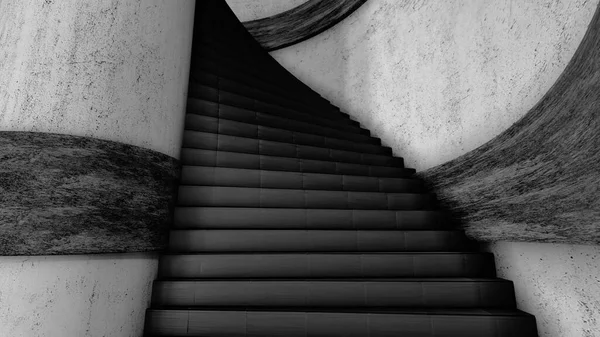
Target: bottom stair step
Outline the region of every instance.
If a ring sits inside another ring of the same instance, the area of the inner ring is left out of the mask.
[[[188,336],[256,337],[260,336],[281,337],[315,337],[319,336],[338,337],[454,337],[537,337],[537,333],[535,317],[519,310],[447,309],[395,309],[377,310],[331,309],[299,310],[276,308],[261,310],[247,310],[243,308],[226,310],[190,308],[189,310],[148,309],[146,315],[145,336],[169,336],[173,337]]]
[[[479,279],[459,278],[437,279],[407,279],[347,279],[263,280],[259,279],[245,280],[164,280],[154,282],[152,303],[152,307],[169,306],[197,306],[238,307],[242,306],[261,307],[397,307],[430,308],[442,307],[447,308],[474,308],[478,307],[516,309],[513,284],[509,281],[501,279]]]

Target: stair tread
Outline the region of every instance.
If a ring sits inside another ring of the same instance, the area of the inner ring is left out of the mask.
[[[373,154],[356,151],[338,149],[325,146],[319,146],[305,145],[286,142],[260,139],[248,137],[227,135],[214,132],[199,131],[193,130],[184,130],[183,148],[203,149],[241,153],[256,154],[273,155],[268,153],[279,153],[274,155],[288,158],[298,158],[361,164],[366,165],[398,167],[403,167],[403,158],[394,156],[390,154]]]
[[[208,166],[251,169],[256,169],[272,171],[295,172],[341,174],[360,176],[397,177],[407,177],[415,173],[416,169],[389,166],[369,165],[311,159],[283,157],[278,156],[254,154],[225,151],[220,151],[197,149],[182,147],[180,162],[184,165],[195,166]],[[289,167],[289,169],[281,169],[282,166]]]
[[[326,145],[329,147],[343,150],[374,154],[381,154],[392,155],[392,148],[381,145],[354,141],[347,139],[333,137],[330,135],[319,135],[296,131],[292,131],[270,126],[266,126],[249,123],[204,115],[194,114],[187,113],[186,116],[186,125],[184,130],[190,131],[209,132],[239,137],[269,140],[273,141],[286,142],[293,144],[314,146],[319,145]]]
[[[380,144],[381,140],[368,134],[358,132],[360,129],[353,130],[341,129],[335,127],[312,123],[287,117],[282,115],[244,108],[230,105],[203,98],[189,98],[187,104],[186,113],[207,116],[217,117],[223,119],[273,127],[289,130],[319,135],[326,135],[337,138],[354,140],[360,142],[368,142]],[[212,94],[217,96],[217,93]]]
[[[179,307],[175,306],[166,306],[162,307],[155,307],[147,309],[151,311],[166,310],[201,311],[237,311],[260,312],[305,312],[334,313],[381,314],[413,314],[436,315],[454,315],[503,316],[516,316],[533,317],[533,315],[518,309],[503,309],[481,308],[415,308],[411,307],[407,308],[402,307],[390,308],[379,308],[327,307],[257,307],[245,306],[237,307],[183,306]]]
[[[294,174],[312,176],[312,175],[338,177],[341,176],[349,178],[357,178],[374,179],[390,181],[421,181],[420,179],[414,178],[407,178],[385,177],[374,177],[357,175],[345,174],[314,173],[306,172],[299,172],[279,171],[273,170],[251,169],[235,168],[217,167],[197,165],[185,165],[185,164],[180,167],[186,167],[191,168],[198,167],[209,168],[213,168],[216,170],[232,170],[239,171],[241,175],[248,172],[265,171],[272,171],[286,173],[292,173]],[[411,168],[404,168],[407,169]]]
[[[252,68],[239,64],[239,60],[233,59],[224,55],[216,53],[202,45],[197,49],[201,49],[197,61],[193,64],[197,67],[192,67],[191,73],[195,73],[199,69],[232,79],[240,80],[240,76],[249,80],[251,84],[258,82],[271,88],[275,87],[279,89],[280,93],[284,96],[298,97],[317,106],[328,106],[332,103],[313,90],[311,90],[305,86],[299,90],[289,90],[279,82],[273,82],[271,78],[267,79],[259,75],[264,75],[262,72],[254,73]],[[293,95],[288,94],[293,91]]]
[[[421,180],[412,178],[389,178],[320,173],[292,172],[281,172],[253,169],[182,165],[181,169],[180,184],[190,186],[252,187],[257,188],[288,189],[318,190],[387,192],[392,193],[399,192],[420,193],[425,191],[425,187]]]
[[[391,277],[393,278],[305,278],[301,279],[287,278],[271,278],[267,279],[253,278],[232,279],[224,278],[205,279],[199,278],[167,278],[154,280],[157,282],[236,282],[318,282],[358,282],[362,283],[367,282],[513,282],[509,280],[501,278],[473,278],[459,277],[449,278],[450,277],[435,278],[430,277],[412,278],[408,277],[404,278]]]
[[[251,97],[250,95],[262,97],[266,99],[273,99],[291,106],[306,110],[313,110],[317,109],[326,110],[327,114],[323,115],[323,118],[335,120],[349,120],[356,123],[352,120],[348,114],[344,113],[329,102],[325,102],[315,105],[306,104],[306,100],[298,99],[298,97],[293,95],[285,95],[286,91],[279,88],[250,75],[234,78],[228,73],[224,74],[215,72],[215,69],[205,68],[203,69],[195,69],[190,77],[189,86],[198,84],[202,85],[215,86],[224,90]]]
[[[431,251],[423,252],[412,252],[408,251],[402,252],[330,252],[326,251],[322,252],[314,251],[316,252],[237,252],[233,253],[225,252],[188,252],[184,253],[164,252],[163,255],[176,256],[185,256],[189,255],[194,256],[216,256],[220,255],[227,256],[244,256],[263,255],[267,256],[286,255],[350,255],[354,256],[359,255],[366,255],[370,256],[375,255],[483,255],[490,256],[494,253],[476,251],[472,252],[468,251],[445,251],[429,252]]]
[[[252,96],[247,96],[210,86],[197,84],[190,88],[191,91],[188,97],[188,105],[191,103],[200,103],[196,101],[209,101],[219,105],[231,108],[237,108],[230,110],[244,112],[248,114],[251,112],[262,113],[299,122],[312,124],[359,134],[370,135],[370,131],[360,126],[360,124],[348,118],[338,120],[334,120],[323,118],[318,114],[314,114],[281,105],[280,104],[267,102]],[[215,90],[219,93],[216,97],[214,94]]]
[[[382,192],[358,191],[316,190],[242,187],[204,186],[179,185],[177,206],[231,206],[248,207],[281,208],[358,209],[382,209],[389,210],[434,209],[436,202],[435,194],[430,193]]]

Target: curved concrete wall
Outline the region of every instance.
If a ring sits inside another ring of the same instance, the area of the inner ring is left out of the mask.
[[[120,0],[99,2],[14,0],[0,2],[0,106],[0,131],[30,131],[92,137],[138,146],[178,158],[182,136],[193,27],[194,1]],[[145,310],[149,306],[151,285],[156,276],[158,257],[156,253],[137,254],[16,257],[0,257],[0,336],[141,336],[143,327]]]
[[[474,149],[497,135],[525,114],[554,83],[579,45],[598,1],[575,0],[511,1],[409,1],[381,0],[367,2],[344,21],[325,32],[301,43],[273,52],[272,56],[300,79],[349,114],[394,149],[394,153],[405,158],[407,166],[422,170],[445,162]]]
[[[178,158],[182,136],[192,38],[194,0],[178,1],[158,1],[125,0],[92,2],[70,1],[29,1],[1,1],[0,6],[0,43],[3,47],[0,56],[0,124],[1,131],[35,131],[68,134],[116,141],[151,149]]]
[[[335,1],[321,0],[311,0],[299,6],[285,12],[262,19],[244,22],[244,26],[261,46],[267,51],[271,51],[283,48],[300,42],[308,39],[325,31],[343,20],[358,8],[366,2],[366,0],[339,0]]]
[[[600,248],[596,246],[516,242],[498,242],[482,246],[482,250],[494,253],[498,277],[511,280],[514,284],[518,308],[536,316],[539,337],[596,337],[600,335]]]
[[[0,213],[0,255],[49,255],[161,251],[167,247],[168,231],[171,223],[180,167],[174,158],[158,152],[121,143],[85,137],[35,132],[0,132],[0,173],[1,208]]]
[[[309,0],[226,0],[227,3],[237,17],[242,22],[264,18],[284,12],[308,1]]]
[[[17,257],[2,257],[0,261],[0,335],[15,337],[53,337],[72,336],[91,337],[102,336],[109,337],[142,336],[145,311],[150,303],[152,282],[156,278],[158,266],[158,254],[130,254],[79,256]]]

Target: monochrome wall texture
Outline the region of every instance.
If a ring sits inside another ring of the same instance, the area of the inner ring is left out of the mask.
[[[168,229],[172,216],[173,199],[179,172],[177,160],[159,152],[121,143],[77,136],[32,132],[0,132],[0,251],[0,255],[42,255],[160,251],[166,247]]]
[[[600,244],[600,23],[600,6],[596,12],[582,41],[574,56],[558,80],[539,102],[521,119],[497,137],[478,148],[446,163],[418,173],[438,195],[445,208],[453,212],[470,237],[483,241],[522,241],[585,244]]]

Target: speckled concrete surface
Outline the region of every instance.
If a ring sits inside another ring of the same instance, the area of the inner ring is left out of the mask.
[[[134,337],[142,336],[145,311],[150,304],[151,288],[158,266],[158,255],[154,253],[78,256],[0,257],[0,336],[23,337]]]
[[[514,281],[518,308],[536,315],[540,337],[600,337],[600,247],[595,246],[552,244],[499,242],[483,246],[484,251],[494,252],[498,276]]]
[[[309,0],[226,0],[226,2],[235,14],[238,19],[243,22],[264,18],[281,13],[294,8],[308,1]]]
[[[367,0],[338,0],[334,1],[322,0],[310,0],[303,4],[282,13],[258,20],[244,22],[244,26],[266,51],[271,51],[279,49],[301,42],[322,32],[337,24],[350,15],[357,9],[364,4]]]
[[[449,162],[419,173],[435,191],[445,207],[455,213],[469,236],[481,241],[516,241],[586,244],[600,245],[600,123],[598,94],[600,89],[600,11],[599,7],[581,44],[572,60],[556,83],[538,104],[521,119],[500,135],[479,148]]]
[[[338,25],[304,42],[273,52],[272,56],[300,79],[349,114],[394,149],[394,153],[405,158],[407,166],[423,170],[455,158],[476,148],[508,128],[538,102],[562,72],[582,39],[599,0],[477,1],[370,0]]]
[[[20,132],[0,132],[0,229],[0,255],[42,255],[157,251],[166,248],[168,229],[172,216],[172,210],[179,172],[178,162],[172,157],[150,150],[115,142],[82,137],[44,133]]]
[[[11,0],[0,2],[0,44],[2,48],[0,61],[0,130],[53,132],[112,140],[152,149],[178,158],[180,149],[188,82],[194,7],[194,1],[130,0],[100,1],[56,0]]]

